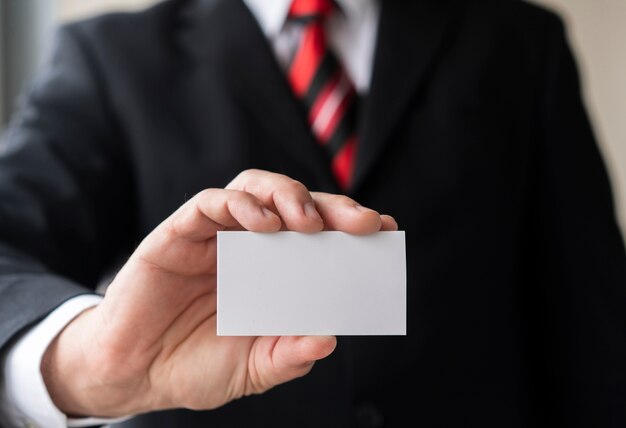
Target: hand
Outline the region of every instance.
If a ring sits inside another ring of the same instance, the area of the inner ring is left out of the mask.
[[[114,417],[169,408],[212,409],[245,395],[261,393],[279,384],[304,375],[310,371],[315,361],[330,355],[336,344],[335,337],[216,337],[216,232],[222,230],[247,230],[259,232],[272,232],[284,229],[310,233],[324,230],[339,230],[355,234],[367,234],[382,230],[394,230],[398,227],[393,219],[361,206],[347,197],[320,193],[311,193],[301,184],[285,176],[256,170],[242,172],[226,189],[209,189],[200,193],[181,207],[146,237],[112,282],[101,304],[84,312],[68,325],[47,350],[42,363],[44,380],[56,405],[66,414]]]

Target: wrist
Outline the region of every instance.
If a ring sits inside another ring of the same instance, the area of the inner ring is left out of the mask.
[[[81,417],[79,416],[89,415],[88,405],[82,402],[87,398],[84,392],[89,390],[89,386],[85,384],[89,381],[86,360],[79,343],[76,339],[78,326],[87,319],[94,308],[89,308],[81,313],[60,332],[50,344],[43,355],[40,368],[44,382],[52,400],[59,410],[69,416]]]
[[[136,401],[144,394],[137,394],[131,385],[122,385],[119,379],[108,373],[106,357],[107,351],[100,348],[95,334],[98,316],[97,307],[86,309],[65,327],[50,344],[43,356],[40,368],[45,385],[52,400],[59,410],[70,417],[94,416],[112,418],[138,413],[146,408]]]

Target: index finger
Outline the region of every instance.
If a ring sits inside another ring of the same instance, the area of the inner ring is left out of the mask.
[[[201,192],[171,216],[171,228],[176,237],[197,241],[205,240],[214,236],[217,232],[226,228],[240,226],[244,229],[256,232],[271,232],[280,229],[281,223],[279,218],[262,204],[254,195],[241,191],[221,189],[208,189]]]

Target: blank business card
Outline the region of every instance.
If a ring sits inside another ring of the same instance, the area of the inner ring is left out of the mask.
[[[217,334],[227,336],[256,335],[406,335],[406,264],[404,231],[394,232],[381,232],[366,236],[355,236],[340,232],[322,232],[314,234],[291,232],[264,233],[242,232],[218,232],[218,289]]]

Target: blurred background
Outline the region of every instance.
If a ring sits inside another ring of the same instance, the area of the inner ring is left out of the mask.
[[[570,39],[575,49],[582,75],[585,99],[611,175],[622,231],[626,230],[626,0],[532,0],[559,12],[565,19],[568,25]],[[75,20],[110,11],[139,9],[150,5],[156,0],[0,0],[0,131],[6,124],[15,106],[17,95],[32,77],[49,45],[55,26],[60,23]]]

